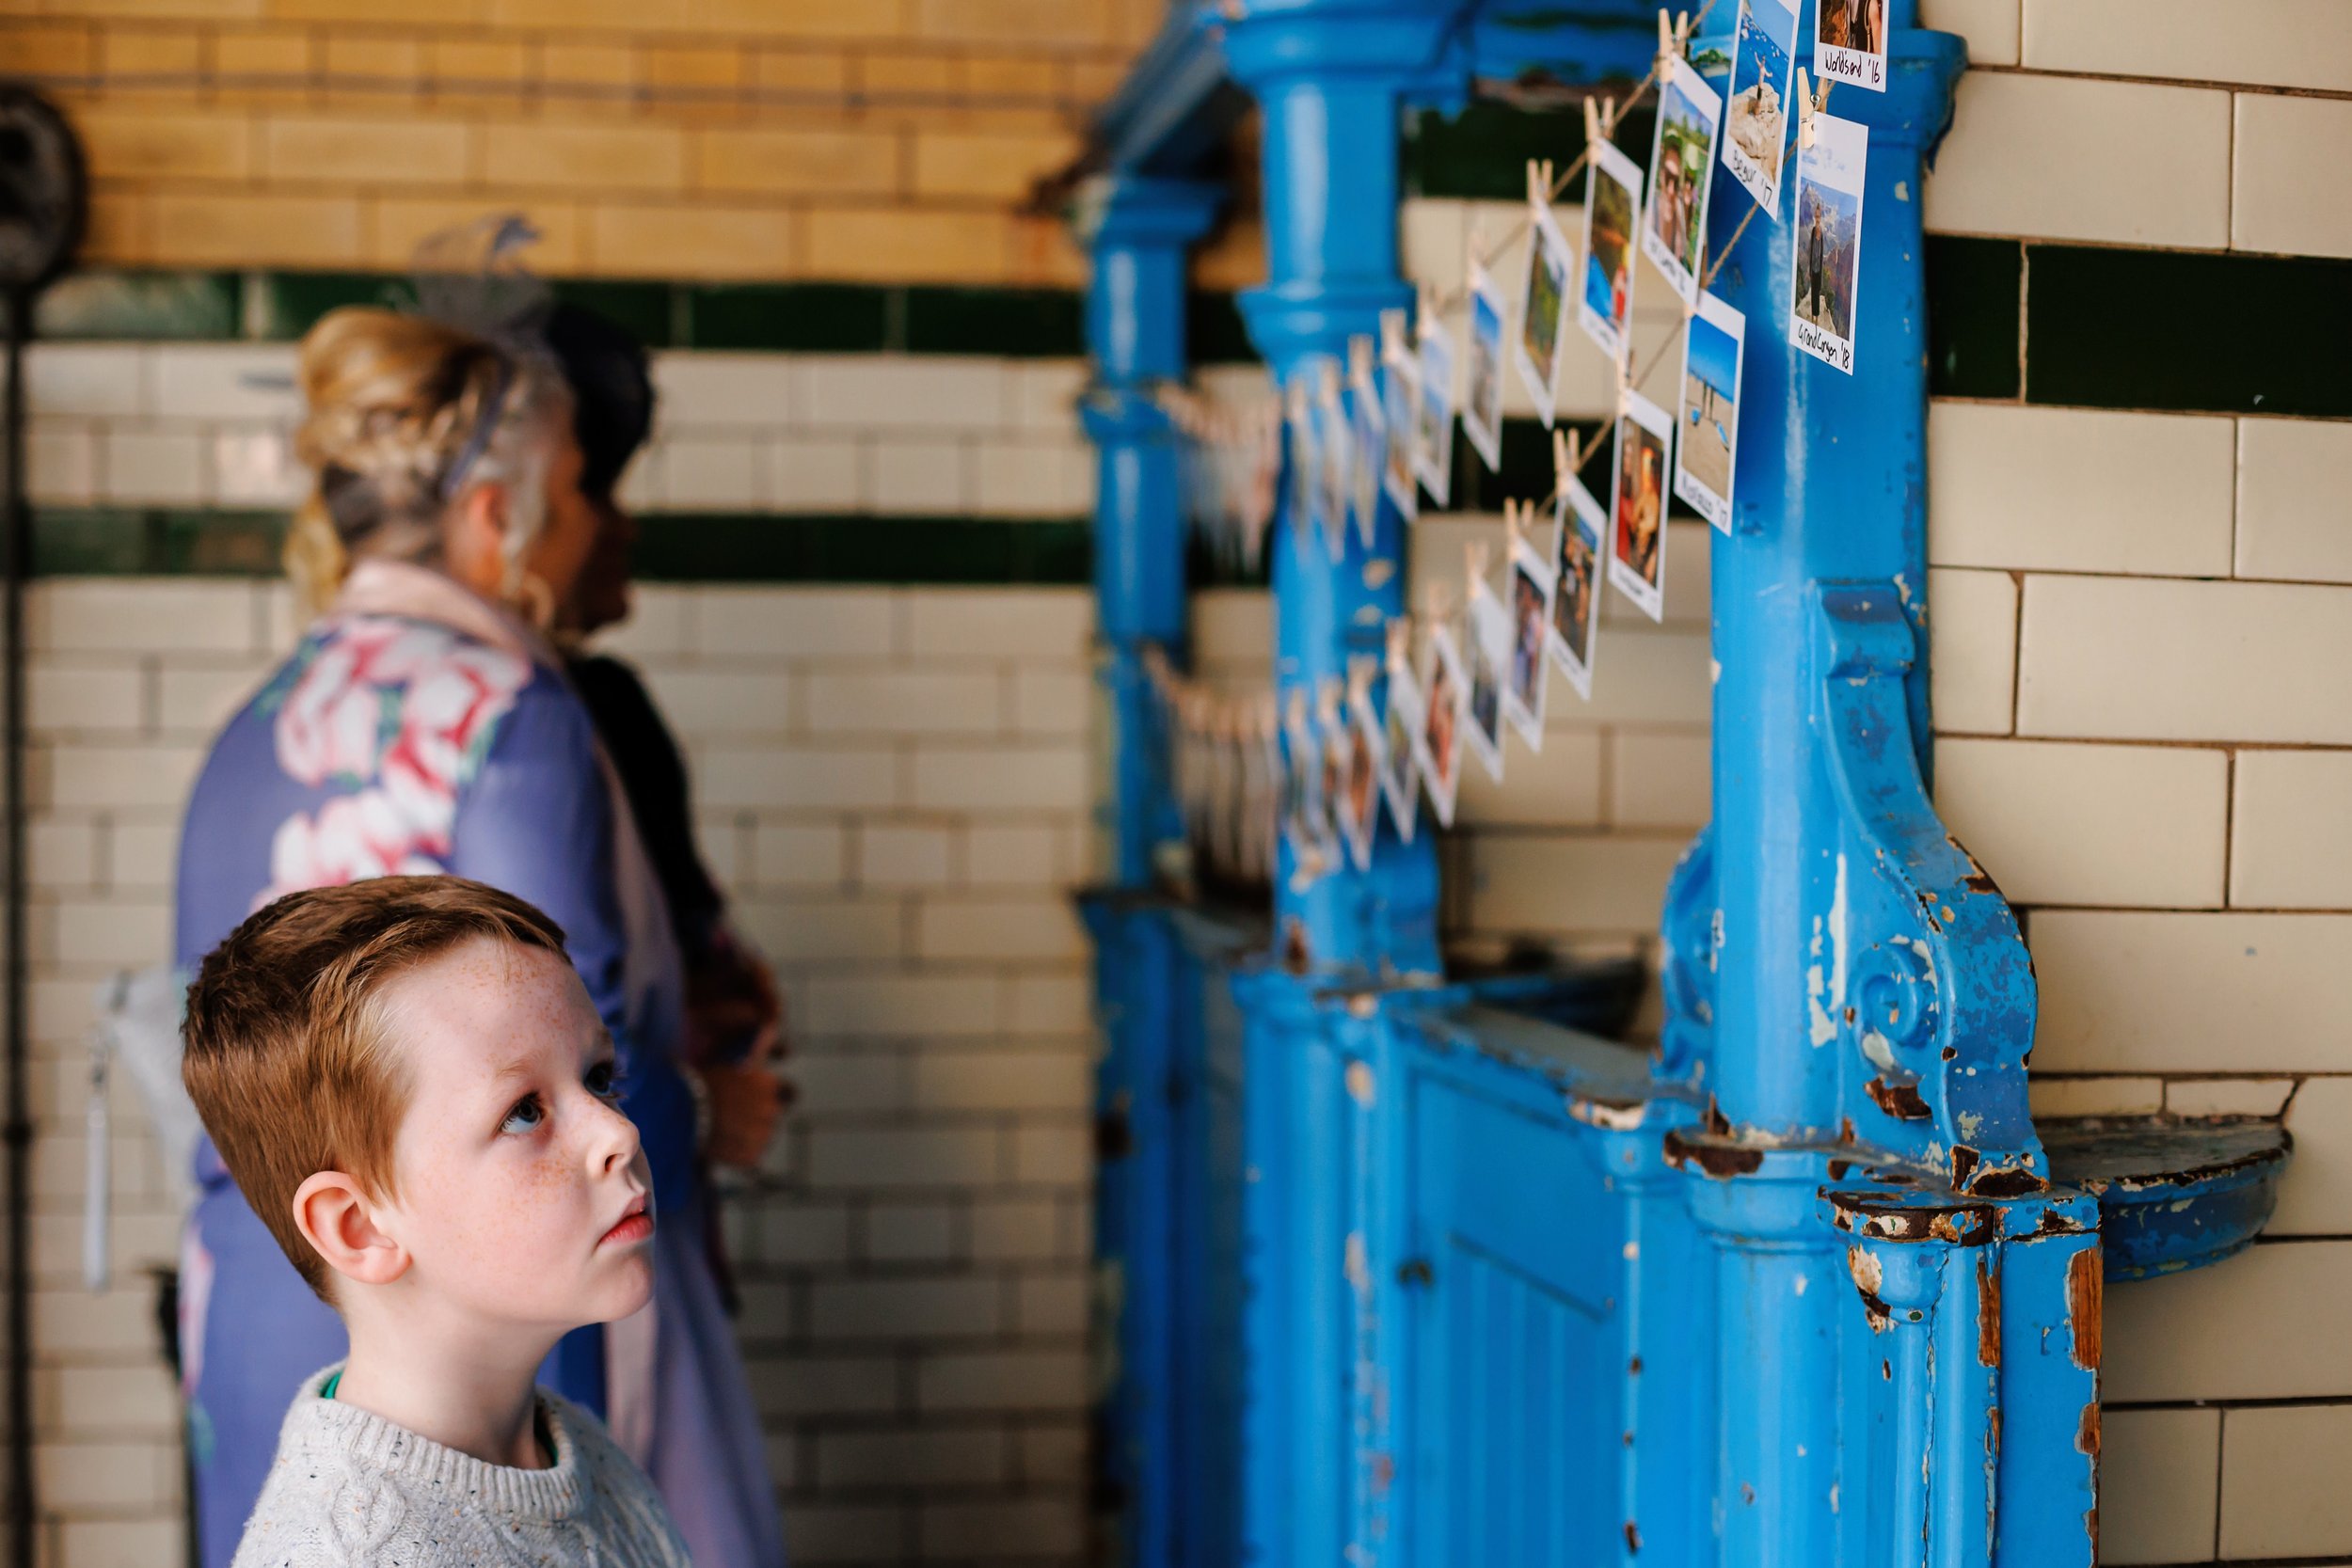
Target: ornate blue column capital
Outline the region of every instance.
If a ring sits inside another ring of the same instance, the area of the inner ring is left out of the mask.
[[[1224,191],[1215,182],[1131,174],[1103,174],[1089,180],[1079,188],[1070,206],[1069,224],[1081,244],[1097,252],[1106,246],[1185,246],[1207,233],[1224,198]]]

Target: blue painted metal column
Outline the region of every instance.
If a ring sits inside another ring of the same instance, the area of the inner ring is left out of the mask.
[[[1963,53],[1956,38],[1916,30],[1913,0],[1893,0],[1890,87],[1883,96],[1847,87],[1832,93],[1831,113],[1869,124],[1853,375],[1798,353],[1787,340],[1796,251],[1792,222],[1753,223],[1717,284],[1748,320],[1735,533],[1713,538],[1713,764],[1714,1048],[1707,1078],[1722,1139],[1691,1197],[1717,1252],[1717,1554],[1724,1568],[1805,1568],[1839,1560],[1841,1481],[1850,1513],[1867,1506],[1840,1443],[1862,1435],[1847,1423],[1867,1389],[1840,1387],[1840,1335],[1856,1307],[1844,1238],[1820,1223],[1816,1203],[1837,1145],[1879,1141],[1862,1069],[1872,1024],[1848,1008],[1863,989],[1864,954],[1911,936],[1873,891],[1881,867],[1860,852],[1824,701],[1835,641],[1822,635],[1824,594],[1844,583],[1862,588],[1861,610],[1918,656],[1863,674],[1901,683],[1891,709],[1900,735],[1874,734],[1875,755],[1892,760],[1908,742],[1924,770],[1928,741],[1925,642],[1925,332],[1919,196],[1923,155],[1947,124]],[[1746,203],[1716,202],[1714,239],[1727,239]]]
[[[1093,256],[1087,318],[1094,372],[1082,406],[1083,424],[1099,450],[1098,514],[1094,538],[1099,678],[1107,730],[1111,893],[1088,899],[1085,909],[1096,941],[1096,998],[1106,1048],[1096,1079],[1098,1175],[1095,1196],[1096,1503],[1097,1554],[1147,1568],[1175,1561],[1180,1520],[1171,1475],[1179,1451],[1175,1180],[1180,1152],[1172,1101],[1181,1058],[1197,1053],[1199,1022],[1186,1008],[1187,958],[1164,912],[1130,901],[1153,887],[1158,847],[1183,832],[1143,650],[1156,644],[1181,668],[1186,661],[1185,539],[1181,439],[1152,397],[1156,385],[1184,375],[1186,250],[1208,228],[1220,195],[1213,185],[1128,176],[1100,178],[1082,192],[1073,221]]]
[[[1227,24],[1228,69],[1262,105],[1268,281],[1241,299],[1252,338],[1283,386],[1327,360],[1343,365],[1350,338],[1377,337],[1379,314],[1409,304],[1410,290],[1397,270],[1398,148],[1403,94],[1428,78],[1459,5],[1305,0],[1289,6],[1255,8]],[[1343,866],[1311,880],[1299,879],[1287,845],[1282,850],[1275,894],[1279,943],[1294,967],[1434,972],[1438,967],[1438,875],[1432,834],[1404,845],[1384,826],[1368,871]],[[1404,522],[1384,500],[1372,549],[1351,533],[1344,560],[1334,564],[1322,539],[1279,521],[1270,546],[1276,610],[1277,683],[1285,710],[1294,689],[1313,694],[1326,680],[1345,680],[1350,656],[1380,657],[1386,623],[1406,610]]]
[[[1184,375],[1186,251],[1208,229],[1222,195],[1214,184],[1121,175],[1096,180],[1081,196],[1075,223],[1093,258],[1086,322],[1094,374],[1083,406],[1083,425],[1099,451],[1094,567],[1099,637],[1106,657],[1104,673],[1115,732],[1108,737],[1116,773],[1111,797],[1114,882],[1134,888],[1151,884],[1157,844],[1182,835],[1155,732],[1153,699],[1139,658],[1144,645],[1157,643],[1181,664],[1186,641],[1185,525],[1180,440],[1150,396],[1154,385]]]

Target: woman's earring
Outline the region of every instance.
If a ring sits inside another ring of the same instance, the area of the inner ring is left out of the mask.
[[[556,617],[555,597],[549,584],[540,576],[526,569],[519,573],[511,594],[515,606],[532,626],[543,634],[551,632]]]

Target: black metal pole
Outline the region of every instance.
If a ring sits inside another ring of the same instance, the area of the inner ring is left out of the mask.
[[[0,1133],[6,1148],[9,1548],[12,1568],[34,1568],[37,1514],[31,1370],[29,1209],[31,1124],[27,1094],[27,1008],[26,871],[24,593],[30,556],[24,444],[24,351],[30,325],[33,291],[14,288],[8,296],[5,409],[5,518],[0,520],[0,610],[5,616],[5,644],[0,646],[0,701],[5,701],[5,725],[0,730],[0,791],[5,791],[5,982],[6,1122]]]

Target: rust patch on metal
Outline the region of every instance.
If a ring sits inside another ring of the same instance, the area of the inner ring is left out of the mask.
[[[1827,1164],[1827,1172],[1829,1179],[1833,1181],[1842,1180],[1852,1168],[1853,1162],[1844,1159],[1831,1159]]]
[[[1989,1409],[1986,1441],[1987,1459],[1997,1462],[2001,1441],[2001,1409],[1995,1404]]]
[[[1882,1373],[1883,1381],[1891,1382],[1891,1360],[1883,1358],[1882,1365]]]
[[[1971,1194],[1993,1198],[2004,1198],[2023,1196],[2044,1191],[2049,1186],[2045,1178],[2023,1166],[2000,1166],[1982,1171],[1967,1188]]]
[[[1761,1166],[1764,1151],[1726,1142],[1688,1140],[1677,1131],[1669,1132],[1663,1140],[1662,1151],[1667,1161],[1678,1168],[1693,1164],[1710,1179],[1724,1180],[1752,1173]]]
[[[2088,1246],[2075,1254],[2069,1263],[2068,1296],[2068,1316],[2073,1334],[2072,1359],[2078,1368],[2095,1372],[2101,1365],[2103,1323],[2103,1265],[2101,1249]]]
[[[2043,1209],[2035,1229],[2036,1236],[2088,1234],[2087,1228],[2056,1208]]]
[[[2077,1450],[2095,1461],[2100,1457],[2102,1439],[2102,1417],[2100,1403],[2094,1399],[2083,1406],[2079,1421],[2076,1444]]]
[[[1980,1367],[1996,1368],[2001,1364],[2001,1288],[1999,1276],[1994,1271],[1990,1258],[1979,1258],[1976,1266],[1979,1318],[1978,1354]]]
[[[1970,1180],[1981,1162],[1980,1152],[1971,1146],[1961,1144],[1953,1146],[1950,1157],[1950,1172],[1955,1191],[1966,1192],[1970,1190]]]
[[[1866,1091],[1874,1103],[1889,1117],[1899,1120],[1920,1120],[1929,1118],[1931,1113],[1915,1083],[1892,1083],[1883,1078],[1874,1077],[1866,1082]]]
[[[1849,1272],[1863,1302],[1872,1333],[1883,1333],[1890,1327],[1892,1316],[1890,1308],[1880,1293],[1883,1284],[1883,1268],[1878,1259],[1860,1245],[1850,1245],[1848,1249]]]
[[[1284,924],[1280,963],[1286,972],[1294,975],[1304,975],[1311,967],[1311,953],[1303,922],[1294,916]]]
[[[1371,1485],[1375,1495],[1385,1495],[1392,1485],[1396,1471],[1395,1460],[1391,1454],[1383,1452],[1375,1455],[1374,1459]]]
[[[1841,1144],[1851,1145],[1857,1142],[1854,1125],[1851,1117],[1841,1117],[1839,1140]]]
[[[1628,1520],[1624,1528],[1625,1537],[1629,1554],[1638,1554],[1641,1549],[1641,1537],[1636,1523]]]
[[[1642,1372],[1644,1368],[1643,1359],[1638,1354],[1629,1359],[1628,1370],[1629,1375],[1639,1376]]]

